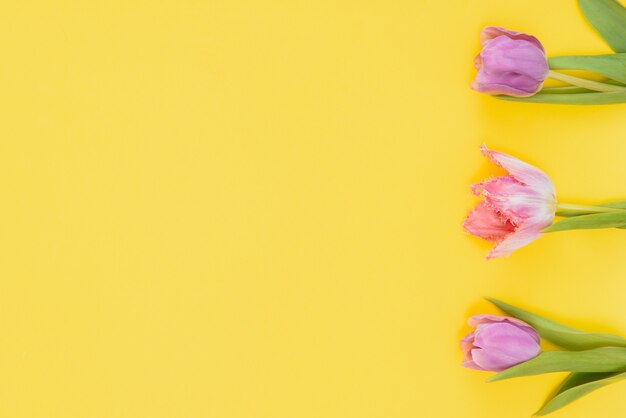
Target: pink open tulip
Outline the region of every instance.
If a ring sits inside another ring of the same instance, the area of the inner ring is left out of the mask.
[[[531,359],[540,354],[540,338],[536,331],[529,325],[515,318],[492,315],[478,315],[470,318],[467,323],[476,330],[462,339],[460,344],[464,357],[463,366],[471,369],[500,372],[513,366]]]
[[[536,37],[526,34],[512,31],[498,27],[490,26],[483,29],[480,36],[481,40],[482,50],[476,57],[474,63],[478,73],[471,86],[475,90],[483,93],[494,94],[501,94],[518,97],[524,97],[531,96],[541,90],[544,80],[548,77],[549,69],[544,48]]]
[[[488,149],[483,145],[480,150],[488,159],[507,171],[509,175],[488,179],[472,186],[472,192],[478,196],[483,196],[483,200],[467,216],[464,223],[465,230],[471,234],[494,243],[494,247],[487,256],[488,259],[509,255],[513,251],[535,240],[541,235],[541,231],[552,224],[556,210],[556,195],[554,186],[549,177],[542,171],[509,155]]]

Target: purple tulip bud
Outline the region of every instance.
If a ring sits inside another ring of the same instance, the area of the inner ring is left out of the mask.
[[[483,29],[481,33],[481,40],[482,50],[476,57],[474,63],[478,73],[471,86],[475,91],[491,94],[503,94],[518,97],[526,97],[531,96],[541,90],[544,80],[548,77],[549,69],[544,48],[537,38],[533,36],[496,27],[490,26]]]
[[[478,315],[470,318],[467,323],[476,330],[463,338],[460,343],[464,356],[463,367],[479,370],[499,372],[536,357],[540,352],[540,338],[536,331],[529,325],[515,318],[491,315]]]

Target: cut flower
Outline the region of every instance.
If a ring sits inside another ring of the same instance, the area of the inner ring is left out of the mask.
[[[507,171],[508,175],[489,179],[472,186],[472,193],[484,198],[467,216],[464,223],[465,230],[471,234],[496,244],[488,254],[487,259],[505,256],[535,240],[541,235],[541,231],[552,224],[555,216],[557,205],[555,188],[549,177],[542,171],[535,167],[509,155],[488,149],[484,144],[480,149],[488,159]]]

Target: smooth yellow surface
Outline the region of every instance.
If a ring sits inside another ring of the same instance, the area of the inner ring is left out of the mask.
[[[536,34],[551,54],[607,53],[608,49],[582,19],[574,0],[542,1],[216,1],[168,0],[46,1],[5,2],[0,19],[0,189],[3,197],[0,239],[0,416],[10,418],[289,418],[528,417],[562,376],[554,375],[483,384],[487,374],[462,369],[458,343],[468,314],[497,311],[481,300],[483,294],[498,297],[584,328],[626,334],[626,231],[576,231],[547,236],[503,260],[484,261],[489,245],[463,233],[460,222],[476,201],[468,192],[469,183],[498,172],[483,160],[478,150],[481,143],[519,156],[549,172],[563,201],[587,203],[626,197],[626,106],[570,107],[527,105],[498,101],[468,89],[481,26],[496,24]],[[615,384],[555,414],[554,418],[623,416],[626,384]]]

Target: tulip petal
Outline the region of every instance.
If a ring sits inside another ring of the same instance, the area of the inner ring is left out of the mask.
[[[469,213],[464,222],[464,227],[466,231],[473,235],[494,243],[500,242],[515,231],[515,226],[503,216],[487,206],[485,202],[479,202],[475,209]]]
[[[509,256],[514,251],[528,244],[542,236],[540,232],[532,229],[518,229],[515,233],[511,234],[501,242],[496,244],[494,248],[489,252],[486,258],[491,259],[500,257]]]
[[[491,40],[500,36],[506,36],[509,38],[517,40],[525,40],[530,42],[545,52],[544,48],[540,41],[534,36],[519,32],[509,30],[501,27],[493,26],[489,26],[484,28],[481,32],[480,37],[481,45],[485,45],[485,43]]]
[[[462,351],[464,355],[464,360],[467,361],[471,360],[471,358],[470,353],[473,348],[475,348],[473,344],[474,338],[474,332],[471,332],[471,333],[465,336],[460,342],[460,346]]]
[[[520,182],[514,176],[504,176],[490,179],[473,186],[473,193],[485,196],[484,201],[486,205],[501,214],[513,224],[517,226],[524,224],[528,220],[537,225],[537,229],[541,230],[552,224],[555,209],[545,202],[549,199],[549,193],[547,198],[544,190],[540,190],[536,188],[530,187]]]
[[[480,367],[486,370],[498,372],[505,370],[524,361],[513,357],[505,353],[495,349],[485,350],[479,348],[472,350],[471,354],[474,362]]]
[[[525,98],[533,96],[543,88],[543,83],[530,91],[526,91],[514,88],[505,84],[490,82],[488,83],[479,81],[480,71],[479,74],[470,84],[470,88],[478,92],[493,95],[503,95],[520,98]]]
[[[498,323],[507,322],[515,325],[519,328],[524,331],[530,336],[538,343],[540,342],[540,338],[538,334],[532,326],[523,321],[513,317],[504,316],[498,315],[482,314],[473,316],[468,319],[468,325],[473,328],[478,328],[479,324],[492,323]],[[470,334],[474,339],[474,333]]]
[[[508,322],[502,322],[498,323],[485,323],[478,326],[475,332],[473,344],[476,347],[486,349],[498,349],[513,358],[516,358],[523,361],[539,353],[539,348],[538,339],[519,327]]]
[[[553,183],[547,175],[541,170],[510,155],[498,151],[490,150],[483,144],[481,147],[481,151],[485,157],[498,166],[504,169],[517,180],[541,191],[546,195],[555,196],[555,191]]]
[[[538,341],[531,335],[517,326],[507,322],[502,322],[498,323],[484,323],[479,325],[475,332],[474,344],[477,348],[471,350],[471,357],[479,366],[492,371],[501,371],[535,357],[540,353],[540,347]]]
[[[462,366],[468,368],[481,371],[487,371],[487,370],[478,365],[475,361],[471,360],[467,361],[462,362]]]

